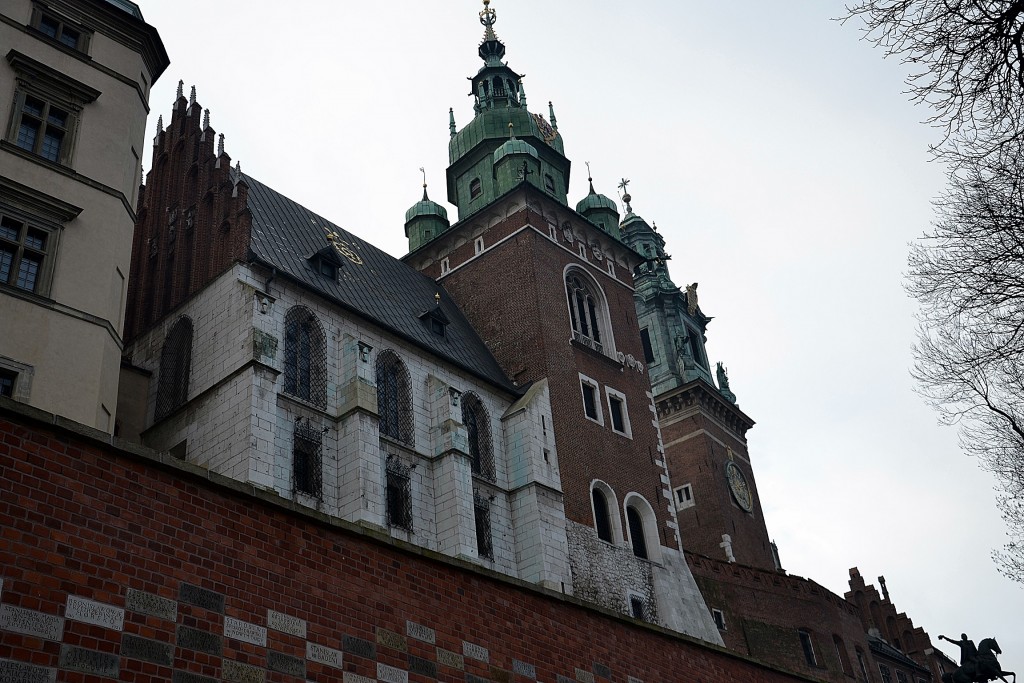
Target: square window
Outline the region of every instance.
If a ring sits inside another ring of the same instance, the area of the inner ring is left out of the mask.
[[[630,593],[629,597],[630,613],[632,617],[646,621],[648,620],[646,601],[643,596],[634,593]]]
[[[49,240],[49,233],[12,216],[0,214],[0,284],[14,286],[33,293],[44,293],[43,279],[48,258],[47,248]]]
[[[674,498],[677,509],[680,510],[692,507],[695,505],[691,483],[674,488]]]
[[[17,373],[4,368],[0,368],[0,396],[11,398],[14,394],[15,385],[17,378]]]
[[[585,416],[589,419],[603,425],[603,419],[598,398],[598,387],[597,383],[581,375],[581,389]]]
[[[613,431],[627,437],[631,437],[631,427],[625,395],[609,387],[605,387],[607,398],[611,424]]]

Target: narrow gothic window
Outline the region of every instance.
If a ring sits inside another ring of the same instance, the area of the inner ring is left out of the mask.
[[[611,422],[613,430],[620,433],[628,435],[627,422],[625,416],[625,403],[623,399],[619,397],[609,395],[609,402]]]
[[[462,396],[462,418],[467,431],[468,450],[470,455],[472,472],[494,481],[494,461],[488,415],[481,401],[475,394],[468,393]]]
[[[478,197],[482,194],[482,187],[481,182],[479,178],[473,178],[470,183],[470,199],[474,199]]]
[[[612,543],[613,541],[608,502],[606,496],[601,490],[594,488],[592,491],[592,499],[594,511],[595,525],[599,539]]]
[[[410,468],[401,461],[397,456],[388,455],[386,465],[386,501],[387,525],[412,532],[413,526],[411,484]]]
[[[800,629],[798,633],[807,664],[815,668],[817,665],[815,654],[813,648],[811,637],[808,631]]]
[[[566,279],[566,286],[573,336],[574,340],[603,354],[602,336],[599,312],[604,310],[596,295],[594,286],[586,282],[578,274],[570,273]]]
[[[601,417],[597,407],[596,388],[592,385],[582,380],[581,387],[583,397],[585,416],[596,421],[600,421]]]
[[[321,408],[326,408],[326,343],[325,336],[315,315],[308,309],[302,306],[296,306],[289,310],[285,320],[285,356],[284,371],[285,379],[284,392],[311,402]]]
[[[478,556],[489,559],[494,558],[491,518],[491,503],[489,498],[478,491],[474,491],[474,508]]]
[[[293,484],[295,491],[320,498],[322,494],[322,432],[314,428],[307,422],[297,422],[293,436]]]
[[[650,364],[655,362],[655,357],[651,340],[649,328],[643,328],[641,331],[641,340],[644,354],[645,362]]]
[[[706,368],[708,364],[703,352],[699,338],[699,334],[692,329],[688,331],[688,336],[691,349],[691,353],[694,360],[701,366]]]
[[[174,324],[168,333],[161,353],[160,370],[155,415],[156,420],[161,419],[185,403],[188,395],[193,328],[192,322],[188,317],[182,316]]]
[[[388,350],[379,354],[376,363],[376,375],[380,434],[409,445],[413,445],[413,424],[412,403],[409,377],[406,368],[395,352]]]
[[[635,507],[629,506],[626,509],[626,513],[633,553],[637,557],[644,559],[648,559],[648,553],[646,541],[644,534],[644,526],[640,514]]]

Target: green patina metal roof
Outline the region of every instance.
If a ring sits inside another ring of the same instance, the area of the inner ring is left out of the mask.
[[[534,158],[538,158],[538,152],[534,147],[524,140],[513,138],[508,140],[495,150],[493,154],[493,163],[497,163],[503,158],[507,156],[520,155],[528,155]]]
[[[429,199],[425,199],[418,202],[408,209],[405,216],[406,223],[417,217],[426,216],[435,216],[447,220],[447,211],[443,206]]]
[[[607,196],[592,191],[576,205],[576,212],[583,214],[590,210],[597,209],[608,209],[618,214],[618,208],[615,202]]]
[[[137,4],[128,0],[106,0],[107,3],[116,7],[136,18],[143,21],[143,17],[139,7]]]

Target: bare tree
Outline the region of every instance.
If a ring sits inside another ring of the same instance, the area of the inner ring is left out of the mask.
[[[984,155],[1021,136],[1024,99],[1024,0],[866,0],[847,8],[846,20],[857,16],[863,20],[866,39],[885,50],[886,56],[895,56],[910,67],[911,73],[907,80],[910,94],[915,101],[929,105],[934,111],[928,122],[944,127],[946,147],[936,147],[937,152],[955,157]]]

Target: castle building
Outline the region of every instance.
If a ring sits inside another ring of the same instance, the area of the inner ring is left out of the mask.
[[[88,680],[309,680],[408,683],[411,674],[429,680],[630,680],[807,680],[928,683],[954,666],[918,627],[853,569],[845,598],[783,569],[767,529],[746,434],[755,422],[741,410],[722,363],[712,368],[697,282],[680,289],[670,277],[665,240],[633,209],[626,179],[621,183],[625,212],[593,186],[574,206],[568,202],[570,163],[551,103],[546,116],[529,111],[523,77],[508,65],[490,0],[484,0],[479,70],[471,77],[473,116],[460,130],[451,111],[446,194],[457,220],[427,192],[404,215],[409,252],[399,260],[241,171],[196,96],[180,85],[166,124],[160,117],[145,185],[137,184],[148,87],[168,64],[158,37],[133,4],[122,0],[27,0],[5,10],[0,32],[12,45],[0,83],[13,91],[0,193],[0,469],[19,472],[0,481],[0,515],[13,529],[0,553],[0,680],[54,680],[61,669]],[[83,345],[77,356],[56,351],[68,337]]]
[[[170,63],[156,30],[144,22],[137,4],[123,0],[8,0],[0,10],[0,43],[4,52],[0,68],[0,120],[5,125],[0,143],[0,394],[111,433],[114,429],[129,264],[150,87]]]

